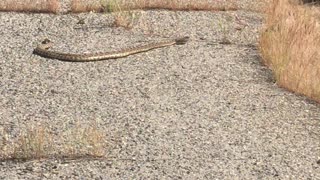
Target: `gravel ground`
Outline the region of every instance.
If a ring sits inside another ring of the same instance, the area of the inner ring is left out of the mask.
[[[50,160],[19,162],[0,162],[0,179],[169,179],[320,179],[319,105],[276,86],[270,70],[263,66],[257,48],[257,37],[262,18],[260,14],[242,11],[230,12],[200,12],[136,11],[139,17],[132,30],[112,27],[112,16],[103,14],[51,15],[42,14],[0,13],[0,42],[1,46],[0,67],[0,126],[9,125],[13,134],[33,123],[49,124],[52,130],[59,133],[76,123],[86,123],[90,121],[96,121],[106,134],[112,146],[106,150],[108,160],[85,160],[76,161]],[[43,58],[32,54],[33,48],[46,37],[54,41],[56,50],[77,53],[112,50],[178,36],[190,36],[190,40],[185,46],[173,46],[138,54],[121,59],[86,63],[72,63]],[[219,44],[227,38],[232,44]],[[86,24],[76,24],[80,19],[84,19]],[[237,23],[236,16],[247,26]]]

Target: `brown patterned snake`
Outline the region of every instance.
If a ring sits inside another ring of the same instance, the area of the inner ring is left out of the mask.
[[[68,61],[83,62],[94,61],[119,58],[126,57],[133,54],[144,52],[154,49],[173,45],[182,45],[186,43],[188,41],[189,37],[181,37],[183,38],[179,38],[160,42],[152,43],[131,48],[123,49],[118,51],[110,52],[97,53],[83,54],[74,54],[51,51],[47,50],[54,45],[53,44],[50,40],[46,39],[41,43],[43,44],[38,45],[34,51],[34,53],[47,58],[63,60],[64,61]]]

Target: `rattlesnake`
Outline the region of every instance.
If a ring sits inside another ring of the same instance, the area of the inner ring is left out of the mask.
[[[113,59],[125,57],[134,54],[144,52],[157,48],[159,48],[174,45],[180,45],[184,44],[188,41],[189,37],[181,37],[183,38],[172,39],[170,40],[153,43],[152,43],[131,48],[123,49],[118,51],[110,52],[97,53],[83,54],[74,54],[51,51],[47,50],[54,45],[53,44],[50,40],[46,39],[39,45],[36,48],[33,52],[36,54],[47,58],[63,60],[64,61],[74,61],[79,62],[96,61],[100,60]]]

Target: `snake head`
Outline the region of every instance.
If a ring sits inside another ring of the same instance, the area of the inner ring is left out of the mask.
[[[42,42],[42,44],[48,44],[52,42],[47,38],[45,38]]]
[[[189,37],[187,36],[184,37],[175,39],[176,44],[178,45],[182,45],[186,44],[189,39]]]
[[[40,48],[46,50],[53,46],[53,43],[47,38],[43,40],[39,46],[38,44],[38,48]]]

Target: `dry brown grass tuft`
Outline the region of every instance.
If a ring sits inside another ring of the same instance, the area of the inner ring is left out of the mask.
[[[103,1],[97,0],[93,1],[79,0],[72,0],[71,5],[71,11],[75,13],[84,12],[94,11],[97,12],[102,12],[104,11],[104,7],[102,5]]]
[[[16,140],[14,144],[14,148],[13,152],[10,156],[16,159],[39,159],[47,156],[50,154],[49,151],[51,148],[48,146],[52,145],[52,136],[49,135],[48,130],[41,126],[38,127],[33,127],[27,128],[26,132],[22,132]]]
[[[20,132],[20,133],[16,138],[12,137],[7,129],[0,129],[0,160],[24,160],[43,159],[58,158],[67,159],[96,158],[100,158],[105,156],[106,140],[105,134],[94,125],[90,125],[82,126],[78,125],[67,130],[61,134],[50,133],[49,129],[41,125],[34,125]]]
[[[320,37],[319,20],[320,14],[318,10],[314,8],[309,8],[299,5],[301,2],[295,2],[287,0],[273,0],[273,1],[268,11],[265,24],[265,29],[262,31],[260,39],[260,48],[264,63],[273,70],[278,85],[294,92],[305,95],[319,102],[320,102]]]
[[[58,12],[60,5],[58,0],[1,0],[0,3],[0,11],[14,11],[33,12],[39,12],[56,13]]]
[[[87,156],[96,157],[103,157],[105,154],[105,149],[106,145],[105,138],[106,140],[104,133],[102,133],[102,131],[97,128],[97,125],[93,125],[84,127],[78,124],[73,128],[67,131],[64,136],[66,139],[63,144],[62,148],[64,156],[72,158],[75,157],[75,158]]]
[[[118,27],[123,27],[127,29],[129,29],[133,28],[134,22],[137,18],[138,17],[138,13],[130,11],[118,11],[120,12],[115,12],[114,17],[114,19],[113,26]]]

